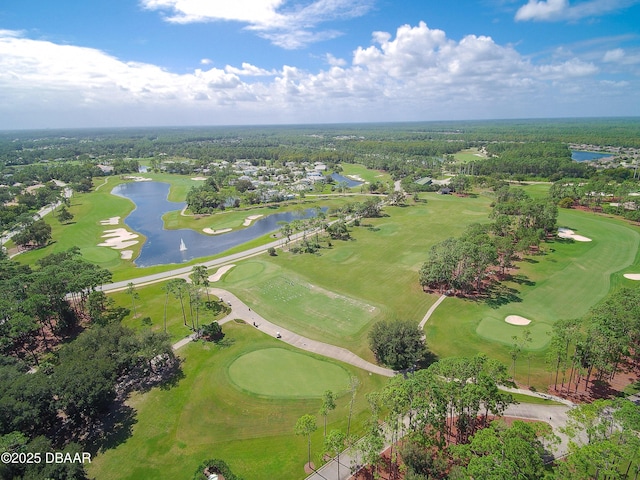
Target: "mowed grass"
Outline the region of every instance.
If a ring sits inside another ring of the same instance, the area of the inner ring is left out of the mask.
[[[37,260],[50,254],[65,251],[72,247],[79,246],[81,254],[101,267],[116,272],[131,265],[131,261],[121,260],[119,251],[106,247],[98,247],[98,243],[104,242],[102,236],[106,230],[125,227],[122,221],[134,208],[134,204],[127,199],[109,194],[113,187],[122,181],[114,176],[106,179],[95,179],[95,185],[101,185],[98,190],[88,193],[75,193],[71,199],[69,210],[74,216],[73,220],[68,224],[62,224],[51,214],[44,217],[45,221],[52,226],[52,242],[46,247],[23,253],[15,257],[17,261],[27,264],[34,264]],[[103,226],[100,222],[116,216],[121,217],[119,225],[111,225]],[[142,235],[137,239],[141,242],[128,248],[134,251],[134,257],[139,252],[140,246],[144,239]]]
[[[222,348],[206,343],[191,343],[179,351],[184,375],[175,387],[167,389],[156,388],[144,394],[134,394],[127,403],[135,410],[135,421],[131,428],[131,435],[121,443],[95,456],[88,470],[90,476],[100,479],[163,479],[190,478],[200,462],[210,457],[223,458],[234,472],[246,479],[259,480],[305,478],[303,466],[307,459],[307,437],[293,435],[296,419],[305,414],[315,414],[320,428],[311,436],[313,461],[318,465],[322,463],[320,458],[323,432],[323,418],[317,415],[322,400],[316,395],[302,399],[265,397],[248,393],[236,387],[229,378],[229,368],[242,358],[264,350],[271,350],[274,357],[281,351],[286,355],[284,367],[288,372],[297,369],[301,356],[310,358],[326,369],[338,368],[359,379],[352,423],[352,433],[362,434],[364,422],[370,415],[365,395],[382,388],[387,379],[336,362],[302,353],[262,333],[251,326],[231,323],[223,327],[227,337],[234,340],[231,346]],[[328,414],[328,429],[346,430],[350,395],[342,390],[335,410]],[[317,383],[312,375],[300,380],[308,386]]]
[[[118,305],[126,308],[131,311],[123,320],[122,324],[135,330],[148,329],[157,332],[165,332],[165,302],[166,304],[166,332],[170,335],[171,341],[175,342],[193,333],[191,328],[192,320],[195,324],[196,313],[189,308],[188,294],[183,294],[184,316],[180,300],[170,293],[167,297],[165,288],[167,281],[143,286],[135,286],[135,292],[138,298],[132,299],[132,295],[123,290],[107,294]],[[208,324],[226,315],[226,310],[220,312],[216,315],[212,311],[201,306],[198,313],[199,325]],[[201,296],[201,301],[207,301],[207,295],[202,291]],[[218,301],[217,297],[209,295],[210,301]],[[134,305],[137,314],[134,318]],[[151,323],[143,320],[148,317]]]
[[[330,363],[301,353],[279,348],[266,348],[248,353],[236,359],[229,367],[229,375],[231,382],[239,388],[249,393],[263,397],[282,398],[304,398],[321,397],[325,391],[330,390],[338,394],[343,394],[348,390],[350,377],[348,371],[339,365]],[[290,367],[295,364],[294,370]]]
[[[436,311],[425,328],[428,344],[438,356],[466,355],[472,352],[483,352],[501,360],[506,366],[511,364],[510,349],[517,341],[513,337],[521,338],[525,327],[531,330],[533,342],[525,346],[522,358],[531,355],[533,385],[543,386],[548,379],[545,369],[544,353],[549,341],[552,325],[559,319],[580,318],[593,306],[605,297],[613,285],[626,285],[621,272],[640,269],[639,255],[640,234],[635,228],[620,220],[573,210],[560,210],[559,224],[589,238],[592,242],[553,241],[544,245],[545,254],[528,257],[527,261],[518,263],[518,269],[515,273],[516,281],[505,283],[501,295],[496,295],[491,302],[479,301],[473,302],[449,297]],[[514,326],[503,322],[507,315],[520,315],[533,321],[528,327]],[[519,381],[525,381],[528,376],[528,361],[522,360],[517,375]]]
[[[342,206],[346,203],[363,199],[356,197],[331,197],[327,196],[323,198],[309,195],[306,199],[286,202],[268,206],[254,206],[253,208],[231,209],[209,215],[194,215],[189,213],[183,214],[179,211],[169,212],[163,215],[164,226],[168,229],[179,229],[186,228],[201,231],[205,228],[209,228],[213,230],[232,229],[236,230],[248,227],[243,223],[251,216],[262,215],[263,218],[273,214],[287,212],[294,212],[302,214],[307,210],[317,207],[336,208]],[[251,224],[259,219],[255,219]]]
[[[363,165],[357,164],[341,164],[343,171],[340,173],[344,176],[358,176],[366,182],[371,183],[375,182],[392,183],[391,176],[386,172],[369,169]],[[361,187],[353,187],[357,189]],[[366,190],[366,185],[364,187]]]
[[[333,248],[323,248],[318,255],[300,254],[296,255],[279,249],[276,257],[262,256],[240,263],[223,278],[219,285],[234,292],[259,313],[275,323],[303,335],[347,348],[365,358],[373,360],[366,338],[367,332],[375,321],[383,319],[407,319],[419,322],[438,296],[425,294],[418,283],[418,272],[431,246],[449,236],[460,235],[469,223],[487,222],[489,198],[459,198],[432,194],[426,203],[411,204],[405,207],[385,207],[386,216],[374,219],[365,219],[362,226],[352,228],[353,241],[333,241]]]

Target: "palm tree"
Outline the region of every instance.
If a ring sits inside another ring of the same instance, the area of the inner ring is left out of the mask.
[[[139,297],[139,296],[135,289],[135,285],[131,282],[127,283],[127,288],[126,293],[130,295],[131,295],[133,310],[134,315],[133,316],[134,318],[137,317],[136,307],[135,303],[135,299]]]
[[[167,290],[173,294],[175,298],[179,299],[181,305],[183,316],[184,325],[187,325],[186,317],[186,313],[184,307],[183,299],[183,295],[185,291],[186,284],[186,280],[179,278],[174,278],[169,281],[166,286]]]

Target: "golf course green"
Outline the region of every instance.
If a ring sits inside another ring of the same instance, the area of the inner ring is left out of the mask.
[[[341,394],[349,388],[349,373],[339,365],[314,358],[304,354],[280,348],[269,348],[250,352],[236,359],[229,367],[228,371],[231,382],[236,386],[247,393],[265,397],[280,398],[304,398],[321,397],[324,392],[328,390]]]

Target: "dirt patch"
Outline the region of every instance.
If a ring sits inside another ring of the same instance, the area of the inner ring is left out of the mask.
[[[571,382],[565,380],[564,387],[561,383],[561,376],[559,377],[557,385],[550,385],[548,389],[548,393],[570,400],[575,403],[590,403],[596,399],[609,399],[622,396],[624,390],[627,386],[638,382],[640,378],[640,367],[627,362],[620,366],[620,371],[611,378],[608,377],[600,380],[596,380],[596,372],[593,373],[587,386],[585,377],[579,377],[577,385],[575,377]]]

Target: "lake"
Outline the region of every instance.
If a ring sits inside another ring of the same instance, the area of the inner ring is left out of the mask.
[[[251,240],[278,230],[280,226],[277,222],[289,222],[297,218],[309,218],[315,215],[314,209],[308,209],[303,216],[290,212],[271,214],[253,222],[250,227],[218,235],[208,235],[188,229],[166,230],[161,217],[168,212],[183,209],[186,204],[182,202],[172,202],[167,200],[170,185],[166,183],[149,181],[125,183],[117,186],[110,193],[132,200],[136,207],[123,222],[133,231],[143,234],[147,239],[134,263],[140,267],[186,262],[193,259],[214,255]],[[186,250],[180,251],[181,241],[186,246]]]
[[[357,181],[341,175],[336,173],[332,173],[331,176],[337,183],[344,182],[348,186],[346,187],[351,188],[359,186],[363,184],[363,182]]]
[[[606,158],[614,156],[610,153],[602,153],[583,151],[572,151],[571,158],[579,162],[584,161],[601,160],[599,159]]]

